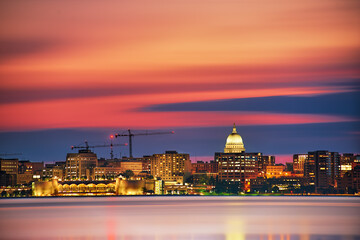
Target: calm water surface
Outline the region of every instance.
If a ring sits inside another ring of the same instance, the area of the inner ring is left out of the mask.
[[[232,239],[285,240],[293,239],[300,240],[341,239],[360,239],[360,198],[344,197],[184,197],[146,197],[56,198],[0,199],[0,239],[122,239],[126,240],[139,239],[171,239],[176,240],[181,239],[228,240]]]

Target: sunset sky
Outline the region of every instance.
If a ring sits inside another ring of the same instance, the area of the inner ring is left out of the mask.
[[[261,0],[235,1],[231,0],[117,1],[0,1],[0,153],[23,153],[19,158],[34,161],[64,161],[71,145],[76,145],[88,140],[91,145],[107,143],[109,134],[122,132],[129,128],[139,132],[146,130],[166,131],[175,130],[175,135],[134,137],[134,156],[139,157],[145,154],[161,153],[168,149],[191,154],[193,160],[211,159],[215,152],[223,151],[226,139],[235,121],[247,151],[276,155],[279,161],[291,161],[291,154],[321,149],[342,152],[360,152],[360,2],[339,0],[271,1]],[[98,157],[109,157],[109,149],[97,149]],[[115,149],[117,156],[128,155],[128,148]],[[125,139],[115,139],[116,143],[129,142]]]

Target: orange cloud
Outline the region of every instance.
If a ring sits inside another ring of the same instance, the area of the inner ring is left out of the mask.
[[[144,94],[124,96],[102,97],[71,99],[44,101],[37,102],[5,104],[0,106],[0,111],[2,116],[1,123],[1,130],[9,130],[39,128],[93,127],[145,127],[152,128],[169,127],[212,126],[225,125],[236,120],[239,124],[246,125],[269,124],[292,124],[348,121],[353,121],[354,119],[343,117],[317,115],[295,114],[277,114],[234,112],[144,112],[140,109],[153,104],[199,101],[219,99],[254,97],[290,95],[317,94],[335,92],[337,91],[333,89],[295,88],[287,88],[283,89],[243,90],[181,93],[159,94]]]
[[[152,127],[165,126],[220,125],[233,118],[242,118],[245,124],[268,124],[316,122],[350,120],[336,117],[293,115],[258,115],[251,112],[245,119],[243,113],[223,113],[217,117],[215,113],[150,113],[137,110],[153,104],[237,98],[305,94],[318,94],[350,90],[341,88],[321,87],[311,87],[311,85],[328,85],[358,78],[359,73],[360,23],[358,19],[360,5],[357,1],[325,0],[316,1],[308,0],[298,2],[279,0],[267,2],[251,1],[210,1],[205,4],[201,1],[141,1],[119,1],[76,3],[40,1],[30,3],[24,2],[1,2],[0,29],[0,89],[2,93],[9,92],[8,98],[0,102],[1,129],[45,128],[85,126],[145,126]],[[22,94],[29,96],[23,100],[15,101]],[[43,94],[42,103],[36,94]],[[51,96],[57,92],[56,100]]]

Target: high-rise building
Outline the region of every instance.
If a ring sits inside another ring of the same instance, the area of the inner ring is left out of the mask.
[[[315,160],[316,156],[315,157],[315,152],[310,152],[307,154],[307,158],[305,159],[304,166],[304,176],[307,185],[314,186],[315,188],[315,180],[316,164]]]
[[[251,179],[256,178],[258,174],[258,163],[257,165],[258,160],[257,155],[245,153],[215,153],[215,160],[218,164],[218,176],[219,180],[234,181],[240,182],[244,190],[247,184],[249,184]]]
[[[313,152],[308,152],[308,156],[305,162],[304,167],[304,175],[309,185],[314,185],[318,189],[327,189],[328,187],[337,185],[335,181],[339,175],[339,170],[340,156],[337,152],[319,151]]]
[[[355,159],[355,155],[352,153],[344,153],[340,158],[340,177],[343,177],[345,173],[350,171],[352,170],[352,166]]]
[[[294,154],[293,157],[293,171],[298,174],[304,174],[304,164],[308,156],[308,154]]]
[[[331,175],[329,180],[329,184],[332,186],[336,187],[337,183],[337,180],[340,176],[340,157],[341,157],[339,153],[337,152],[331,152],[330,154],[331,160],[330,158],[330,163]]]
[[[179,153],[175,151],[167,151],[163,154],[155,154],[151,156],[150,161],[151,175],[157,178],[161,178],[161,180],[168,181],[174,181],[182,183],[185,176],[189,175],[191,171],[191,164],[189,154]]]
[[[0,171],[3,171],[6,179],[5,184],[8,185],[15,185],[17,184],[18,168],[18,159],[0,159]]]
[[[89,150],[79,150],[79,152],[77,153],[68,153],[66,159],[65,174],[65,178],[71,180],[87,179],[91,179],[93,175],[94,169],[97,165],[97,155]]]
[[[263,156],[260,152],[258,155],[258,160],[259,172],[261,172],[265,173],[266,171],[266,167],[269,166],[274,166],[275,164],[275,156]]]
[[[261,158],[262,153],[244,153],[245,150],[241,136],[237,133],[236,128],[234,123],[233,131],[228,137],[226,141],[226,146],[223,153],[219,152],[215,153],[215,161],[218,165],[218,180],[240,182],[242,189],[246,191],[250,189],[250,180],[257,177],[259,168],[258,165],[258,160],[260,156]]]
[[[18,173],[18,167],[19,163],[18,159],[0,159],[0,169],[1,171],[5,171],[8,174],[13,174],[17,175]]]

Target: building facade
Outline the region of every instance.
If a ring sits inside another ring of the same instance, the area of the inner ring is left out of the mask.
[[[345,173],[350,171],[352,170],[352,166],[354,162],[355,158],[355,155],[352,153],[344,153],[340,158],[340,177],[343,177]]]
[[[18,167],[19,163],[18,159],[0,159],[0,171],[2,171],[4,176],[3,175],[3,179],[5,179],[4,184],[8,186],[12,186],[17,184],[18,172]]]
[[[268,166],[274,166],[275,164],[275,156],[263,156],[262,153],[258,153],[258,162],[259,172],[261,172],[265,174],[267,165]]]
[[[314,185],[316,189],[327,189],[331,187],[336,187],[336,180],[339,176],[340,162],[340,157],[339,153],[335,152],[323,151],[315,151],[313,152],[308,152],[308,156],[305,162],[304,167],[304,176],[306,180],[309,185]]]
[[[297,174],[304,174],[304,165],[306,160],[308,156],[308,154],[294,154],[293,157],[293,171]]]
[[[77,153],[69,153],[67,154],[65,170],[65,178],[69,180],[91,179],[91,176],[93,176],[94,169],[97,165],[97,155],[89,150],[79,150],[79,152]]]
[[[217,173],[218,171],[218,164],[214,161],[206,162],[202,161],[198,161],[195,163],[191,163],[191,172],[192,174],[199,173]]]
[[[179,181],[179,179],[185,177],[191,173],[191,164],[189,154],[179,153],[175,151],[167,151],[163,154],[155,154],[151,156],[150,161],[151,171],[151,175],[162,180],[167,181]]]

